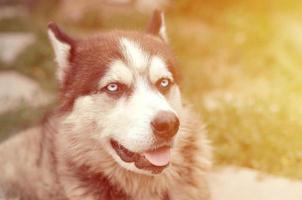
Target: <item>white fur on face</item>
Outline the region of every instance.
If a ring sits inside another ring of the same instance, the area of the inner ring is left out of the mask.
[[[148,61],[148,56],[141,48],[138,43],[135,42],[125,38],[123,38],[120,40],[121,48],[122,52],[128,63],[129,67],[134,68],[140,72],[144,71],[147,67]]]
[[[53,47],[55,55],[55,59],[57,63],[59,68],[57,70],[57,77],[59,81],[63,81],[65,71],[69,64],[68,62],[68,58],[70,53],[71,48],[69,44],[64,43],[57,39],[54,34],[50,29],[48,32],[49,37]]]
[[[149,76],[152,83],[156,83],[160,78],[168,78],[173,81],[173,77],[171,72],[168,69],[165,63],[161,58],[157,56],[153,56],[151,60],[151,62],[149,70]]]
[[[100,87],[102,87],[112,82],[119,82],[124,84],[130,87],[131,84],[133,80],[133,76],[132,73],[126,65],[120,60],[115,60],[108,68],[108,70],[105,75],[102,79],[99,84]]]
[[[154,147],[155,139],[150,124],[158,112],[163,111],[174,111],[165,98],[159,93],[150,88],[146,79],[138,79],[133,94],[128,97],[121,97],[120,99],[114,100],[109,97],[105,94],[98,94],[83,96],[78,98],[75,103],[74,109],[66,119],[64,123],[73,125],[72,134],[82,140],[93,138],[100,142],[100,147],[104,148],[120,166],[129,170],[142,174],[151,175],[149,171],[139,169],[132,163],[127,163],[122,161],[110,144],[110,139],[114,139],[128,149],[134,152],[144,152]],[[95,126],[92,130],[91,128],[94,123]]]
[[[170,111],[175,113],[165,98],[159,93],[150,88],[146,80],[141,78],[137,80],[135,88],[133,93],[128,99],[123,101],[114,108],[111,112],[108,121],[118,125],[108,127],[112,130],[108,130],[117,141],[124,146],[130,150],[136,152],[140,152],[145,151],[151,148],[154,143],[155,139],[150,124],[156,115],[161,111]]]
[[[127,64],[120,60],[115,60],[109,65],[108,70],[99,82],[100,87],[112,82],[121,82],[127,85],[131,91],[131,96],[123,95],[117,98],[113,98],[104,92],[97,94],[89,95],[76,99],[74,107],[66,122],[74,124],[74,132],[78,132],[80,135],[89,131],[90,138],[94,138],[100,142],[100,146],[122,167],[138,173],[151,174],[147,171],[136,168],[134,164],[122,161],[110,144],[110,140],[113,139],[131,151],[139,153],[147,151],[154,147],[156,139],[151,128],[151,122],[161,110],[175,113],[179,111],[181,106],[181,101],[178,86],[172,86],[169,93],[165,96],[158,91],[154,85],[160,78],[169,78],[173,80],[172,73],[168,70],[167,65],[161,57],[157,56],[152,56],[143,51],[134,41],[123,38],[121,40],[121,48],[126,59]],[[85,127],[87,127],[87,131],[85,132]]]

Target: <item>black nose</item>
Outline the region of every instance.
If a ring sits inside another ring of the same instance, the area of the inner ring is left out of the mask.
[[[171,112],[166,111],[162,111],[158,113],[151,123],[151,126],[153,130],[153,133],[157,136],[166,139],[172,138],[177,132],[179,128],[179,120],[175,114]]]

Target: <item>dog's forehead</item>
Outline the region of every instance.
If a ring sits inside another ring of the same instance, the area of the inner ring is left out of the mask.
[[[105,66],[118,59],[120,59],[129,67],[139,71],[144,71],[150,66],[151,58],[155,56],[161,58],[164,63],[170,68],[175,65],[174,57],[168,45],[163,41],[158,38],[151,35],[137,32],[115,32],[111,32],[94,37],[89,39],[85,41],[81,44],[81,49],[83,49],[85,53],[90,55],[86,55],[81,59],[89,59],[92,55],[99,60],[95,62],[104,62],[101,66]]]
[[[127,36],[120,36],[119,41],[121,48],[122,54],[126,61],[129,66],[139,71],[145,71],[149,67],[153,57],[160,58],[165,64],[168,68],[174,65],[175,63],[173,55],[168,45],[163,41],[157,38],[150,35],[131,35]]]
[[[137,42],[128,38],[124,37],[123,37],[119,39],[121,49],[120,47],[123,56],[126,62],[129,67],[141,72],[145,71],[148,65],[149,59],[151,57],[150,53],[142,49],[142,46]]]

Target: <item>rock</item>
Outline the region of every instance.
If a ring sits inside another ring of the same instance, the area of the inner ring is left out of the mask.
[[[253,170],[238,168],[228,167],[215,172],[210,176],[210,185],[212,192],[213,196],[213,200],[302,200],[302,182],[294,181],[283,178],[265,175]]]
[[[28,45],[32,44],[35,40],[35,38],[33,34],[29,33],[11,33],[7,32],[9,33],[1,33],[0,36],[0,58],[3,62],[8,63],[8,64],[13,62],[17,57]]]
[[[82,21],[85,22],[85,18],[87,21],[87,16],[91,21],[91,15],[97,20],[101,21],[103,19],[108,19],[109,16],[115,16],[119,14],[129,14],[136,10],[144,14],[148,14],[148,15],[152,14],[155,9],[163,9],[170,4],[170,0],[135,0],[137,1],[131,0],[89,0],[89,2],[86,0],[80,0],[74,1],[71,5],[69,0],[62,0],[59,5],[58,12],[59,16],[64,20],[74,23],[78,23]]]
[[[24,9],[18,6],[0,6],[0,20],[11,18],[17,17],[21,17],[26,15],[26,13]],[[1,4],[1,0],[0,2]]]
[[[42,90],[36,82],[22,75],[12,71],[7,72],[1,72],[0,75],[0,114],[7,111],[12,110],[23,104],[31,106],[38,106],[45,105],[49,103],[53,100],[53,97]]]
[[[152,0],[154,1],[146,0],[137,0],[139,1],[135,1],[135,8],[142,13],[146,13],[150,15],[152,14],[155,9],[162,9],[167,6],[170,2],[167,0]]]

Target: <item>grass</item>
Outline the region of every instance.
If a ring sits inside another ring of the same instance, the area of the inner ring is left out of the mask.
[[[300,39],[302,28],[299,22],[301,3],[293,0],[289,3],[279,0],[272,5],[267,1],[240,1],[234,0],[224,4],[221,0],[205,1],[199,4],[192,0],[181,0],[168,11],[167,22],[171,42],[179,61],[179,68],[183,73],[182,90],[208,125],[209,135],[215,148],[215,161],[218,166],[233,165],[252,168],[273,174],[302,180],[302,121],[302,107],[298,105],[302,100],[302,71],[300,67],[302,63],[302,39]],[[1,65],[6,69],[11,68],[19,71],[37,80],[45,89],[54,91],[55,85],[53,77],[54,67],[51,57],[51,51],[43,28],[47,20],[43,18],[34,22],[30,30],[25,22],[15,21],[24,25],[16,26],[11,21],[7,29],[11,30],[15,27],[21,27],[36,34],[38,41],[20,56],[15,63],[9,66]],[[27,116],[30,111],[24,109],[0,116],[1,136],[21,129],[26,124],[36,124],[42,113],[38,108],[31,117]],[[125,27],[125,16],[115,16],[102,21],[100,29],[109,29],[113,27]],[[131,21],[127,26],[134,27],[142,26],[147,18],[135,15],[128,16]],[[93,16],[88,16],[89,22],[84,31],[78,27],[68,27],[78,33],[88,30],[87,26],[91,26],[95,21]],[[0,22],[0,30],[6,30],[4,23]]]
[[[16,133],[22,130],[29,128],[42,122],[42,119],[45,113],[49,110],[51,106],[46,106],[38,108],[30,108],[26,105],[22,105],[12,111],[7,112],[0,114],[0,127],[1,125],[0,134],[0,142],[6,139]]]
[[[54,77],[56,66],[52,58],[51,60],[52,52],[51,47],[45,34],[39,32],[34,35],[36,35],[37,41],[33,44],[28,46],[18,57],[15,62],[8,64],[3,64],[1,70],[16,70],[23,74],[32,78],[39,82],[42,87],[47,90],[52,91],[56,91],[56,81]]]
[[[214,6],[207,10],[212,11],[212,19],[209,14],[194,13],[194,8],[182,7],[175,14],[170,22],[171,28],[171,34],[184,76],[183,89],[196,108],[202,115],[208,125],[209,135],[215,147],[215,160],[218,165],[234,165],[252,168],[274,174],[293,178],[302,179],[301,167],[302,161],[302,125],[301,121],[302,111],[298,105],[302,99],[301,88],[302,84],[301,57],[301,43],[298,36],[300,29],[295,12],[289,13],[282,7],[270,8],[254,8],[247,5],[238,3],[229,5],[222,10]],[[188,18],[179,17],[178,13],[184,10],[190,9]]]

